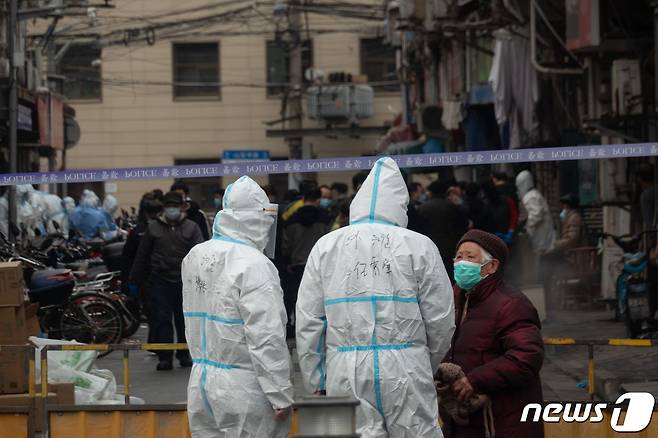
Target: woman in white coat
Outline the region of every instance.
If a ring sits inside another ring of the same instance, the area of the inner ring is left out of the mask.
[[[299,292],[296,315],[296,338],[301,370],[307,390],[332,396],[351,395],[361,401],[357,411],[357,426],[362,438],[434,438],[443,437],[438,425],[438,408],[433,376],[449,347],[454,328],[453,291],[437,247],[427,237],[406,229],[408,197],[407,187],[395,162],[389,158],[379,159],[350,206],[350,225],[322,237],[311,251]]]
[[[265,193],[251,178],[243,177],[226,189],[223,208],[216,216],[213,228],[213,239],[195,246],[185,258],[182,265],[183,289],[183,302],[187,340],[194,363],[188,386],[188,413],[191,432],[194,438],[287,438],[289,430],[288,416],[293,399],[293,387],[290,381],[290,359],[285,338],[286,315],[277,270],[263,253],[275,218],[265,213],[271,206]]]

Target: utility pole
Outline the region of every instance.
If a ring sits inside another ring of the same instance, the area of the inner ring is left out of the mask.
[[[17,4],[17,0],[10,0],[7,21],[7,53],[10,68],[9,75],[9,94],[8,99],[9,121],[9,173],[17,173],[18,166],[17,145],[17,111],[18,105],[17,86],[17,67],[15,58],[16,50],[17,19],[18,13]],[[16,185],[9,186],[8,211],[8,228],[10,241],[15,242],[16,238],[13,232],[13,228],[17,223],[17,210]]]
[[[289,79],[290,83],[289,94],[289,109],[290,129],[295,130],[301,130],[303,125],[302,96],[302,88],[303,82],[302,73],[302,52],[303,48],[300,7],[300,0],[289,0],[289,23],[290,33],[292,37],[292,47],[289,54],[290,58],[289,65]],[[292,136],[287,138],[289,147],[289,155],[290,159],[302,159],[302,144],[303,138],[300,136]],[[289,188],[297,188],[299,183],[295,179],[295,174],[289,174]]]

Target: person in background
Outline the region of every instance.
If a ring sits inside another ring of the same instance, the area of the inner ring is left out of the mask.
[[[408,188],[395,161],[389,158],[380,158],[352,201],[350,212],[350,225],[320,239],[311,251],[300,289],[297,307],[296,340],[300,368],[306,390],[313,394],[325,392],[329,396],[350,396],[359,399],[356,416],[357,430],[362,438],[441,438],[441,432],[438,427],[438,404],[432,376],[447,351],[454,328],[454,313],[452,289],[436,247],[427,237],[405,229],[407,222]]]
[[[358,192],[361,186],[368,176],[369,173],[366,171],[361,171],[353,176],[352,179],[352,186],[354,193]]]
[[[425,189],[422,184],[415,182],[411,182],[408,186],[410,198],[410,205],[417,207],[421,205],[426,202],[428,198]]]
[[[551,249],[546,253],[557,253],[561,254],[570,249],[585,246],[587,242],[585,223],[579,208],[579,198],[574,193],[568,193],[560,198],[562,209],[560,213],[560,220],[561,224],[560,231],[560,238],[555,240]]]
[[[332,199],[335,201],[349,197],[348,196],[348,188],[347,184],[336,182],[331,185]]]
[[[134,283],[130,283],[130,273],[142,238],[146,232],[148,227],[149,221],[156,220],[158,216],[162,213],[163,205],[153,192],[147,192],[141,199],[139,206],[136,226],[130,230],[122,251],[122,264],[120,278],[121,278],[122,292],[135,298],[139,298],[140,307],[147,320],[149,327],[148,342],[152,342],[152,329],[154,326],[149,305],[149,286],[148,281],[145,281],[140,288]],[[149,277],[148,273],[145,273],[145,278]]]
[[[288,261],[287,271],[288,275],[288,289],[284,299],[286,310],[288,314],[288,330],[289,337],[294,337],[295,317],[294,312],[300,285],[308,257],[315,243],[329,231],[329,217],[325,210],[320,207],[321,190],[317,189],[304,194],[304,206],[297,211],[288,222],[283,232],[282,247],[282,254]]]
[[[202,234],[203,240],[210,240],[210,233],[208,219],[205,213],[201,209],[198,203],[194,201],[190,198],[190,190],[188,185],[179,181],[173,184],[170,189],[171,192],[176,192],[180,194],[188,205],[186,212],[186,218],[197,224]]]
[[[544,350],[540,323],[536,310],[523,293],[509,286],[502,278],[508,254],[507,245],[495,235],[474,229],[467,232],[459,242],[454,264],[455,279],[454,294],[457,327],[450,348],[442,362],[458,365],[466,376],[453,383],[451,390],[460,403],[465,403],[475,395],[486,395],[491,399],[490,412],[477,411],[469,414],[467,425],[458,425],[442,406],[441,413],[445,438],[483,438],[486,430],[495,431],[495,437],[514,438],[542,438],[544,434],[543,422],[519,422],[524,407],[530,403],[543,403],[540,373],[544,357]]]
[[[148,285],[149,305],[153,321],[152,338],[155,343],[170,343],[174,341],[173,319],[176,331],[177,342],[185,343],[185,329],[182,306],[182,293],[181,264],[183,259],[192,248],[204,240],[198,225],[186,217],[185,210],[189,207],[179,192],[172,191],[163,196],[164,212],[155,220],[149,221],[146,231],[141,239],[130,274],[130,283],[136,285],[131,287],[143,288]],[[173,350],[158,351],[159,362],[156,370],[171,370],[173,366]],[[179,349],[176,354],[182,367],[191,367],[192,363],[188,351]]]
[[[331,189],[326,185],[321,185],[320,188],[321,195],[320,202],[320,207],[327,211],[332,207],[333,202],[333,198]]]
[[[532,175],[529,171],[525,170],[516,175],[516,185],[524,207],[527,213],[527,218],[525,224],[525,229],[529,236],[532,244],[533,250],[537,255],[541,255],[551,249],[555,240],[555,231],[549,207],[544,197],[535,187]]]
[[[212,201],[215,212],[219,212],[222,208],[222,203],[225,192],[225,190],[223,189],[219,189],[213,192],[213,199]]]
[[[152,192],[155,198],[161,202],[163,201],[164,196],[164,192],[160,189],[153,189]]]
[[[491,232],[492,230],[490,223],[492,213],[485,204],[482,199],[481,186],[477,183],[471,182],[466,185],[463,207],[469,222],[469,228],[475,228]]]
[[[519,203],[517,192],[510,182],[507,174],[503,172],[496,172],[492,174],[491,180],[496,189],[507,203],[509,215],[509,222],[507,234],[503,236],[499,236],[509,245],[511,245],[514,235],[518,228],[520,215],[518,203]]]
[[[343,227],[348,226],[349,222],[350,200],[346,198],[340,199],[336,202],[335,209],[336,213],[336,217],[332,223],[330,231],[334,231]]]
[[[417,208],[427,201],[427,195],[421,183],[413,182],[408,184],[408,188],[410,200],[407,211],[408,217],[408,223],[407,228],[412,231],[421,232],[422,228],[421,221]]]
[[[488,210],[490,226],[490,230],[485,230],[497,235],[507,243],[511,243],[512,234],[509,234],[510,218],[509,206],[506,200],[500,193],[490,179],[486,179],[481,185],[485,207]]]
[[[100,207],[100,200],[94,192],[86,189],[81,196],[79,204],[69,216],[70,228],[80,234],[83,239],[87,240],[91,240],[99,237],[106,241],[110,241],[117,237],[118,233],[118,228],[108,213]]]
[[[300,183],[300,188],[298,197],[293,201],[290,204],[285,210],[281,217],[285,224],[297,211],[304,206],[304,194],[308,193],[314,190],[318,189],[317,182],[312,180],[305,180]]]
[[[430,238],[438,248],[447,272],[451,280],[453,279],[452,266],[452,261],[454,257],[456,245],[459,237],[465,233],[468,228],[468,220],[463,210],[453,203],[446,199],[446,195],[448,188],[448,184],[437,180],[430,184],[428,188],[430,199],[418,208],[418,213],[421,220],[422,228],[422,233]]]
[[[448,183],[448,187],[446,191],[446,198],[455,205],[463,209],[464,199],[464,191],[461,187],[458,182],[454,180]]]

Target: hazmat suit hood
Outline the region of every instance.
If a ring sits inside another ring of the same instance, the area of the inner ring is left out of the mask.
[[[80,199],[79,206],[86,208],[95,208],[99,207],[100,203],[100,199],[98,197],[94,192],[89,190],[85,190],[82,195]]]
[[[405,229],[408,223],[407,208],[409,201],[409,196],[406,184],[396,163],[393,159],[386,157],[378,160],[356,195],[350,206],[350,224],[367,222],[374,223],[382,223],[399,226]]]
[[[215,217],[213,227],[213,238],[220,238],[224,237],[248,244],[262,252],[268,244],[270,227],[274,222],[274,218],[265,214],[264,209],[270,205],[269,200],[265,192],[257,183],[247,176],[242,176],[239,180],[227,187],[223,200],[223,208]]]
[[[103,203],[103,208],[110,216],[114,217],[119,208],[118,201],[113,195],[109,194],[105,196]]]
[[[76,206],[75,202],[73,198],[69,196],[67,196],[63,198],[62,202],[63,206],[67,213],[71,213],[74,210]]]
[[[517,175],[516,180],[516,186],[519,192],[520,197],[523,198],[528,192],[534,188],[534,182],[532,174],[528,171],[524,170]]]

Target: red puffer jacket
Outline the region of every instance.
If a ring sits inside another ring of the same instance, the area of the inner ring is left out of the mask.
[[[497,275],[486,279],[468,295],[458,287],[454,286],[455,305],[457,317],[456,328],[451,348],[443,362],[452,362],[461,366],[476,393],[486,394],[491,396],[496,438],[540,438],[544,436],[542,423],[520,423],[521,412],[527,403],[542,403],[542,392],[539,372],[543,362],[544,352],[539,320],[535,308],[523,294],[507,285]],[[445,438],[484,438],[485,430],[482,412],[472,414],[466,427],[458,426],[442,413]],[[460,324],[461,315],[466,306],[466,315]]]

